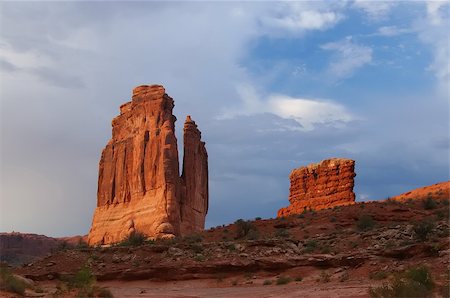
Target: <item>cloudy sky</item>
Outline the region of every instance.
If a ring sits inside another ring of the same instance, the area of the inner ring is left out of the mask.
[[[355,158],[357,175],[355,190],[358,201],[382,199],[419,187],[449,179],[449,100],[450,68],[449,2],[316,1],[312,2],[176,2],[57,2],[0,3],[0,85],[1,111],[0,231],[18,231],[60,236],[88,233],[96,201],[98,161],[102,150],[111,135],[111,119],[118,114],[119,106],[130,99],[132,87],[143,84],[163,84],[176,103],[174,111],[179,120],[190,114],[200,127],[210,156],[210,207],[206,225],[211,226],[232,222],[239,218],[274,217],[278,208],[288,205],[289,172],[294,168],[331,157]],[[176,126],[180,134],[182,124],[180,120]]]

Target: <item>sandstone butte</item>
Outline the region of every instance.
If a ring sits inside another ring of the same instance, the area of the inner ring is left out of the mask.
[[[184,152],[182,173],[180,177],[177,141],[175,134],[175,124],[176,118],[172,113],[175,101],[165,93],[164,87],[159,85],[145,85],[134,88],[131,101],[120,106],[120,115],[112,119],[112,137],[102,152],[99,167],[97,204],[88,238],[88,245],[112,244],[122,240],[134,232],[140,232],[151,238],[169,238],[203,230],[208,207],[208,159],[205,143],[201,141],[201,134],[192,118],[188,115],[184,125]]]
[[[306,209],[310,209],[317,210],[353,204],[355,200],[355,195],[353,191],[355,174],[354,169],[355,161],[350,159],[332,158],[313,164],[295,169],[290,174],[290,192],[289,197],[290,205],[279,210],[277,216],[280,217],[301,213]]]

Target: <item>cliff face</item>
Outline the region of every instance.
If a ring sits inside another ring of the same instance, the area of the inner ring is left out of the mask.
[[[99,165],[99,173],[97,205],[88,239],[89,245],[115,243],[125,238],[131,233],[137,231],[144,233],[149,237],[164,238],[203,229],[207,208],[197,206],[207,206],[208,202],[207,179],[208,181],[207,156],[204,143],[200,141],[200,133],[192,120],[187,121],[186,126],[194,125],[195,129],[185,129],[185,139],[190,140],[185,152],[185,163],[195,165],[186,169],[186,179],[180,178],[177,142],[175,135],[175,124],[176,118],[172,113],[175,101],[165,93],[164,87],[156,85],[136,87],[133,91],[132,101],[120,106],[120,115],[112,120],[112,136],[102,153]],[[189,187],[185,187],[184,180],[189,181]],[[193,139],[192,134],[198,136]]]
[[[353,204],[355,200],[355,195],[353,192],[355,174],[354,169],[355,161],[348,159],[333,158],[293,170],[290,175],[290,191],[289,200],[291,204],[288,207],[282,208],[278,211],[278,217],[301,213],[306,209],[310,209],[319,210],[339,206]]]
[[[204,230],[204,217],[208,210],[208,167],[207,152],[205,147],[205,143],[201,141],[201,133],[198,129],[194,121],[188,116],[185,123],[184,130],[184,153],[182,178],[181,222],[182,220],[181,230],[182,234],[188,233],[192,228],[195,230]]]

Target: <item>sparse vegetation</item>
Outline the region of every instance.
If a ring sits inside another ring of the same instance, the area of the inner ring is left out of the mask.
[[[317,246],[317,241],[315,240],[310,240],[306,242],[304,246],[304,252],[309,253],[314,252],[316,250]]]
[[[386,283],[379,287],[375,288],[370,288],[369,291],[370,296],[379,298],[390,297],[429,297],[434,286],[431,275],[427,267],[422,266],[418,266],[420,267],[411,268],[405,272],[395,275],[394,279],[387,283]]]
[[[419,241],[423,241],[427,240],[428,236],[433,229],[434,228],[434,224],[432,222],[425,220],[424,221],[418,222],[414,224],[413,230],[417,239],[421,240]]]
[[[4,267],[0,267],[0,289],[9,292],[15,293],[21,295],[25,294],[24,293],[26,288],[26,284],[21,280],[15,277],[8,268]]]
[[[286,238],[290,237],[290,235],[287,229],[281,228],[282,229],[277,229],[275,233],[275,237],[280,238]]]
[[[114,297],[110,290],[107,288],[99,288],[97,292],[97,296],[99,297],[106,298],[112,298]]]
[[[257,231],[256,227],[248,221],[245,221],[241,219],[239,219],[234,223],[236,226],[236,239],[240,239],[246,237],[249,233],[252,229],[253,230]]]
[[[330,276],[331,278],[330,274],[325,271],[321,271],[320,277],[319,280],[320,282],[325,283],[330,282]]]
[[[359,218],[356,225],[357,225],[358,230],[362,231],[366,231],[371,229],[375,226],[375,222],[372,217],[372,216],[365,214],[364,214],[359,217]]]
[[[344,282],[348,280],[349,278],[349,274],[346,270],[339,278],[340,283],[341,282]]]
[[[279,276],[276,281],[276,285],[282,285],[290,283],[293,280],[289,277],[285,276]]]
[[[389,275],[389,273],[385,271],[374,271],[376,272],[372,272],[369,274],[369,278],[375,280],[381,280],[386,279]]]
[[[256,217],[255,219],[256,221],[261,220],[261,217]]]
[[[263,283],[263,285],[271,285],[272,284],[272,280],[265,280]]]
[[[295,280],[297,282],[299,282],[303,280],[303,278],[301,277],[296,277]]]
[[[330,222],[336,222],[337,220],[335,216],[333,216],[330,218]]]
[[[146,235],[140,232],[136,232],[138,231],[131,233],[130,235],[118,244],[118,246],[138,246],[143,245],[146,241]]]
[[[90,268],[86,266],[84,266],[70,279],[69,280],[69,288],[75,288],[87,293],[89,291],[92,289],[96,281],[96,279],[92,272]]]
[[[429,195],[423,202],[423,206],[425,210],[429,210],[434,209],[437,207],[437,204],[435,200]]]

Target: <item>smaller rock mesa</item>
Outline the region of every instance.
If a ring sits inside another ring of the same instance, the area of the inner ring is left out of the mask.
[[[355,161],[350,159],[332,158],[313,164],[295,169],[290,173],[290,194],[289,196],[290,206],[279,209],[277,217],[281,217],[301,213],[306,209],[310,209],[317,210],[353,204],[355,200],[355,195],[353,191],[355,174],[354,169]]]

